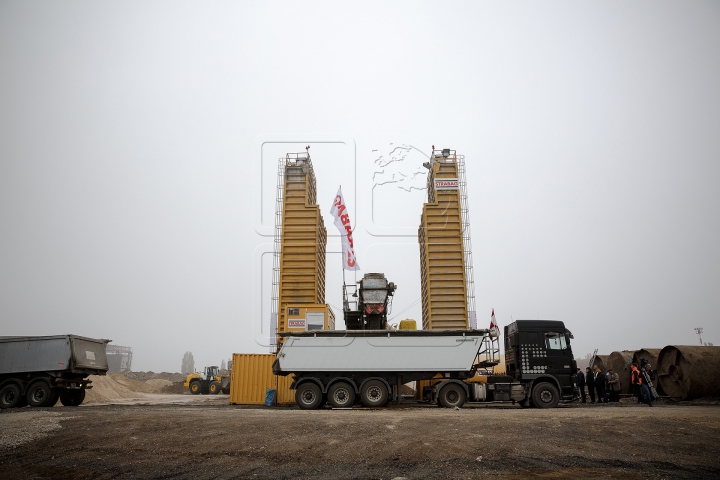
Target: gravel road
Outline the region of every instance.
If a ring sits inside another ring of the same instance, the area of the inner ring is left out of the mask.
[[[17,409],[0,412],[0,479],[34,478],[73,479],[96,478],[254,478],[387,479],[511,477],[576,478],[599,477],[647,478],[720,478],[720,405],[691,406],[661,405],[652,408],[635,404],[601,405],[575,405],[546,410],[486,406],[456,410],[417,406],[370,409],[302,411],[291,407],[262,408],[229,406],[226,399],[186,404],[86,406],[77,408]]]

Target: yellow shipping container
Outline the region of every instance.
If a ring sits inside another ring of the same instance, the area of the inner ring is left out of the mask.
[[[233,354],[233,360],[231,376],[230,404],[253,405],[265,405],[266,389],[276,389],[276,404],[294,404],[294,391],[289,388],[293,377],[280,377],[272,374],[272,366],[276,356],[272,354]]]

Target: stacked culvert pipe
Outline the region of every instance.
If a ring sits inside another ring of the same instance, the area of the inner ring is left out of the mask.
[[[639,368],[643,359],[648,361],[655,376],[655,379],[653,383],[659,395],[666,395],[659,384],[658,369],[658,356],[661,350],[658,348],[644,348],[636,351],[633,356],[633,363],[636,363]]]
[[[612,368],[616,374],[618,374],[621,387],[621,394],[627,394],[631,392],[630,379],[631,364],[633,363],[633,357],[634,351],[616,351],[611,353],[605,365],[606,369],[603,371],[606,371]]]
[[[659,382],[665,394],[676,400],[690,400],[694,398],[720,396],[720,346],[676,346],[670,345],[662,349],[658,356],[658,376]]]

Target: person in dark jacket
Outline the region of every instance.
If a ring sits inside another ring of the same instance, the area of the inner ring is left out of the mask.
[[[609,396],[609,401],[617,403],[620,399],[620,395],[621,387],[619,379],[619,374],[615,373],[613,369],[609,369],[606,378]]]
[[[591,371],[590,367],[586,367],[585,381],[588,391],[590,398],[590,403],[595,403],[595,397],[594,382],[593,375]]]
[[[607,403],[607,399],[605,396],[605,389],[606,377],[598,365],[594,367],[595,370],[593,382],[597,393],[598,403]]]
[[[585,380],[585,376],[579,367],[577,368],[576,375],[576,385],[579,393],[577,398],[581,398],[582,403],[586,403]]]

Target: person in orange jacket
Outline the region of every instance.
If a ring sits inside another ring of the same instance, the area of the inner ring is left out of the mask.
[[[643,397],[647,401],[648,405],[652,407],[652,396],[648,387],[643,381],[642,373],[640,372],[636,363],[632,363],[631,370],[631,383],[633,387],[634,392],[638,397],[638,403],[640,403]]]

